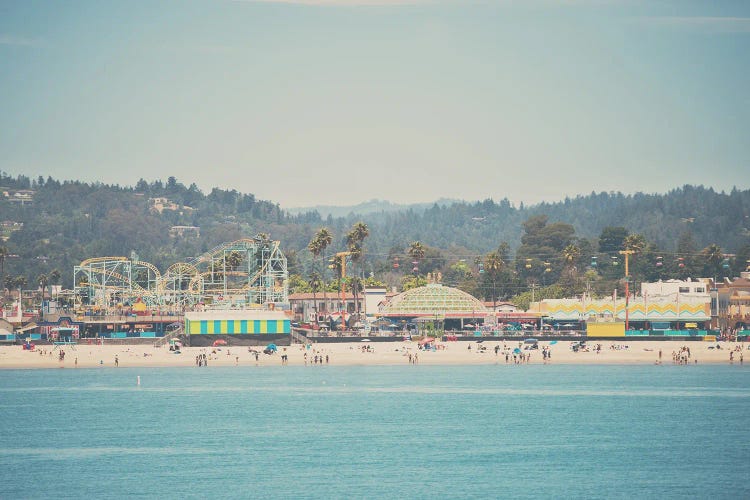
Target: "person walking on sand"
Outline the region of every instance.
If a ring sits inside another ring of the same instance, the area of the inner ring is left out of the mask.
[[[119,360],[117,355],[115,355],[115,366],[118,367],[119,367]]]

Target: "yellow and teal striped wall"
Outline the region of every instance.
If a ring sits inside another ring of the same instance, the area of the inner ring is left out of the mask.
[[[185,331],[187,335],[212,334],[291,334],[291,328],[290,320],[286,319],[282,320],[267,320],[263,319],[253,320],[192,320],[186,319],[185,324]]]

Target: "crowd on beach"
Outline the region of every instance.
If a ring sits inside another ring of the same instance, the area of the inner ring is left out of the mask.
[[[0,347],[0,368],[98,367],[171,366],[221,367],[232,366],[268,366],[277,365],[318,366],[332,364],[335,358],[337,365],[435,364],[506,364],[511,365],[554,364],[647,363],[659,365],[672,354],[672,365],[695,365],[700,358],[701,363],[744,365],[744,351],[748,349],[747,344],[740,342],[634,342],[612,341],[593,342],[579,341],[549,341],[529,342],[481,340],[469,342],[433,342],[428,348],[414,341],[381,342],[376,339],[369,342],[293,344],[272,349],[255,346],[185,347],[180,351],[169,351],[165,348],[132,345],[88,346],[37,346],[20,348],[16,346]]]
[[[673,351],[672,354],[673,363],[683,365],[687,365],[691,358],[691,352],[689,346],[681,346],[677,351]],[[661,362],[661,358],[662,352],[660,348],[659,353],[659,362]],[[693,361],[697,364],[697,359]]]
[[[330,360],[329,356],[327,353],[324,358],[323,353],[319,353],[315,350],[312,355],[309,359],[311,364],[315,365],[319,364],[323,364],[325,359],[325,364],[329,364]],[[303,355],[305,367],[308,365],[308,354],[306,351]],[[286,356],[285,354],[281,356]]]

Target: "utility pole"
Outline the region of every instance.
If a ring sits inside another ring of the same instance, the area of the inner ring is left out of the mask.
[[[625,327],[626,331],[629,330],[629,283],[630,279],[629,274],[629,256],[635,253],[635,251],[631,249],[629,250],[622,250],[618,252],[625,256],[625,291],[626,295],[625,312]]]

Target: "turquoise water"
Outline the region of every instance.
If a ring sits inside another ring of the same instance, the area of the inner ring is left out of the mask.
[[[542,497],[569,498],[697,497],[750,498],[750,369],[738,366],[482,366],[470,367],[397,366],[393,367],[265,367],[0,371],[0,498],[176,497],[391,498],[451,498]]]

